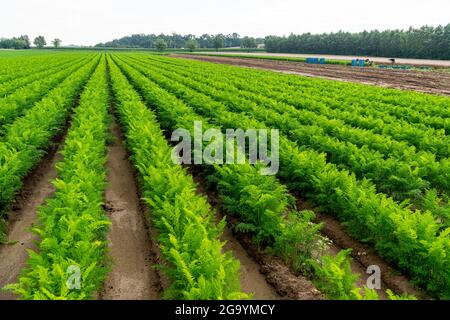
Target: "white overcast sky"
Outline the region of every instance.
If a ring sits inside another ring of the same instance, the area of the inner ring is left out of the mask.
[[[222,33],[226,34],[236,32],[242,35],[256,36],[279,35],[308,32],[317,33],[343,30],[348,31],[358,31],[374,29],[403,28],[428,24],[434,25],[450,23],[450,0],[378,0],[374,1],[334,0],[311,1],[289,0],[224,0],[220,1],[208,0],[77,0],[70,1],[62,0],[1,0],[0,5],[0,37],[9,37],[27,34],[32,38],[40,34],[44,35],[48,40],[57,37],[62,39],[64,45],[75,44],[92,45],[135,33],[168,33],[175,32],[185,34]]]

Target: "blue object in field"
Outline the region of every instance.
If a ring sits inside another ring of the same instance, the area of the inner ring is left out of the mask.
[[[313,63],[318,64],[319,63],[319,59],[317,58],[313,58]]]
[[[352,63],[351,65],[353,66],[357,66],[364,67],[365,65],[365,61],[362,59],[354,59],[353,58]]]
[[[320,58],[320,64],[325,64],[326,62],[325,58]]]

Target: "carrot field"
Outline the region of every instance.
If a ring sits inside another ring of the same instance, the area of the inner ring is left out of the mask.
[[[50,51],[45,54],[0,54],[0,259],[0,299],[187,299],[191,300],[302,299],[372,300],[385,299],[450,299],[450,97],[286,74],[140,52]],[[194,123],[202,123],[201,132],[211,129],[224,133],[232,129],[279,130],[279,166],[274,174],[261,174],[264,163],[179,164],[173,161],[175,143],[171,137],[178,128],[195,137],[198,130]],[[370,287],[373,269],[380,271],[378,286]]]

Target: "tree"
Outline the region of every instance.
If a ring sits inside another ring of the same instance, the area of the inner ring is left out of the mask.
[[[37,47],[41,49],[42,48],[47,44],[45,38],[43,36],[39,36],[34,39],[34,43]]]
[[[5,49],[28,49],[29,47],[29,42],[27,42],[27,39],[23,36],[22,36],[18,38],[5,39],[5,38],[0,39],[0,48]]]
[[[313,54],[336,54],[362,56],[382,56],[396,58],[450,59],[450,41],[449,37],[450,23],[446,26],[441,25],[436,27],[429,26],[425,26],[418,28],[411,27],[407,30],[389,30],[381,31],[375,30],[356,33],[352,33],[340,31],[336,33],[326,33],[313,35],[309,33],[298,35],[292,34],[286,37],[270,36],[266,37],[265,42],[266,52],[304,53]]]
[[[250,53],[250,49],[257,48],[257,43],[255,38],[248,37],[244,37],[242,41],[241,47],[244,48],[248,49],[248,50]]]
[[[28,35],[23,35],[18,38],[22,41],[23,41],[24,45],[24,49],[30,49],[31,45],[30,39],[29,39]]]
[[[186,41],[186,48],[187,48],[192,52],[196,49],[198,44],[196,43],[198,42],[193,39]]]
[[[167,48],[167,44],[165,40],[160,38],[157,38],[155,42],[155,46],[158,51],[163,51]]]
[[[219,51],[219,49],[224,47],[224,36],[219,34],[214,37],[213,44],[216,51]]]
[[[54,47],[54,48],[58,48],[61,44],[62,40],[61,40],[57,38],[55,38],[52,42],[52,43]]]

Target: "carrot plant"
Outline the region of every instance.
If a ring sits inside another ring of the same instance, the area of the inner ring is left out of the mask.
[[[22,271],[18,283],[7,286],[25,300],[75,300],[92,299],[97,290],[101,288],[104,279],[108,270],[105,260],[107,249],[106,233],[110,223],[103,210],[103,196],[106,186],[106,144],[108,136],[108,119],[109,97],[106,73],[106,61],[103,57],[82,94],[79,105],[75,110],[72,122],[61,152],[64,159],[56,164],[58,176],[53,182],[56,192],[38,212],[39,224],[32,229],[39,236],[38,251],[31,251],[26,268]],[[73,268],[79,269],[79,286],[71,287],[70,275]]]
[[[99,59],[94,59],[74,73],[42,100],[35,104],[33,108],[22,117],[17,119],[11,125],[6,128],[5,133],[0,142],[0,217],[4,220],[4,215],[11,204],[16,194],[22,186],[22,180],[38,162],[45,153],[48,148],[52,138],[61,131],[64,126],[75,99],[82,87],[86,82],[92,73]],[[0,237],[1,241],[6,241],[5,229],[0,230]]]
[[[10,95],[0,100],[0,133],[3,131],[1,127],[14,121],[18,117],[22,115],[37,102],[46,95],[50,93],[54,89],[63,84],[64,80],[68,77],[75,71],[81,68],[90,62],[85,57],[82,61],[53,73],[49,76],[33,82],[21,88]]]
[[[280,142],[280,169],[278,177],[287,183],[290,189],[299,191],[325,210],[336,215],[345,224],[352,235],[371,244],[387,259],[412,276],[413,280],[437,297],[446,298],[450,296],[450,275],[448,255],[450,247],[449,228],[443,229],[441,225],[429,211],[413,211],[405,204],[399,204],[385,195],[377,193],[374,185],[366,179],[358,180],[355,175],[345,170],[341,170],[333,164],[327,163],[325,155],[309,149],[301,150],[296,143],[282,136]],[[208,117],[213,124],[234,129],[243,127],[259,129],[267,128],[264,124],[245,114],[238,114],[228,111],[226,107],[218,103],[214,103],[210,98],[175,82],[164,79],[165,88],[201,114]],[[161,79],[161,75],[138,66],[133,67],[143,73],[137,72],[121,63],[123,67],[132,78],[137,79],[136,84],[141,86],[145,78],[142,73],[153,79]],[[153,100],[157,93],[147,97]],[[159,80],[159,85],[163,85],[163,81]]]
[[[213,212],[205,198],[195,193],[196,186],[192,179],[181,166],[172,163],[171,156],[172,150],[165,139],[153,113],[143,104],[138,95],[114,63],[109,63],[112,84],[118,115],[124,130],[128,147],[132,155],[132,160],[138,171],[145,199],[151,209],[150,218],[159,232],[158,240],[163,255],[167,263],[161,267],[170,280],[170,287],[163,292],[166,299],[248,299],[248,295],[240,291],[239,270],[239,262],[233,258],[230,252],[222,253],[224,243],[218,240],[224,227],[224,220],[216,226]]]
[[[328,240],[319,234],[320,226],[311,222],[314,216],[311,212],[296,212],[293,207],[293,200],[285,188],[273,177],[260,175],[257,168],[249,165],[234,165],[229,166],[215,166],[210,180],[216,184],[224,206],[227,212],[236,216],[239,220],[237,231],[251,233],[259,245],[271,246],[275,253],[280,256],[298,271],[307,272],[322,267],[321,263],[323,254],[327,247]],[[192,132],[192,125],[195,120],[202,120],[204,130],[211,126],[207,120],[194,113],[189,107],[142,76],[131,68],[119,62],[118,65],[124,72],[141,91],[146,102],[152,107],[156,109],[159,119],[165,128],[172,130],[176,128],[186,128]],[[329,277],[320,281],[330,283],[330,290],[325,285],[321,289],[327,294],[334,285],[339,287],[342,279]],[[339,269],[340,273],[346,275],[344,279],[357,277],[348,269]],[[342,257],[337,255],[334,267],[342,265]],[[327,272],[317,273],[312,278],[320,277]],[[365,290],[373,296],[377,296],[376,292]],[[357,286],[353,285],[350,290],[358,291]],[[328,260],[334,261],[332,256],[326,256]]]

